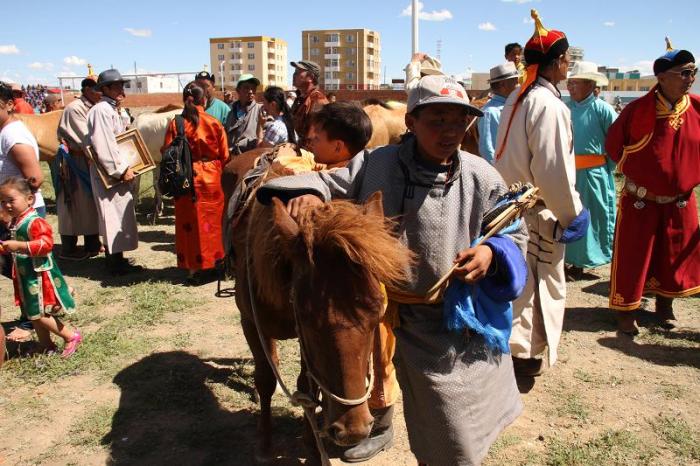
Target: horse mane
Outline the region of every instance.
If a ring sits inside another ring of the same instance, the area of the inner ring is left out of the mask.
[[[159,108],[152,113],[166,113],[175,110],[179,110],[183,109],[183,105],[173,104],[171,103]]]
[[[414,255],[393,235],[394,225],[391,220],[364,213],[363,207],[347,201],[337,200],[303,212],[299,219],[299,240],[293,256],[283,250],[283,241],[272,220],[272,207],[255,203],[250,218],[253,277],[259,297],[275,306],[287,306],[294,270],[294,261],[304,261],[303,267],[310,272],[310,277],[322,277],[323,281],[337,282],[348,291],[353,284],[347,282],[348,277],[362,275],[363,284],[355,284],[354,289],[359,290],[371,280],[375,280],[387,286],[398,287],[408,279]],[[324,283],[318,283],[320,290]]]
[[[386,102],[377,98],[368,98],[361,101],[361,105],[363,108],[372,105],[377,105],[382,107],[388,110],[393,110],[393,108]]]

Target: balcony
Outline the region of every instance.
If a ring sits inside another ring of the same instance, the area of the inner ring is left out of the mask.
[[[268,62],[275,63],[276,61],[276,57],[274,53],[269,53],[267,57],[268,61]]]
[[[324,54],[324,59],[331,59],[340,60],[341,56],[340,54]]]
[[[229,59],[229,63],[234,64],[241,64],[243,63],[243,59],[241,58],[236,58],[232,59]]]
[[[340,39],[335,40],[337,41],[325,42],[324,41],[324,46],[327,47],[339,47],[340,45]]]
[[[325,85],[333,85],[338,86],[340,83],[340,79],[325,79],[324,81]]]
[[[323,70],[325,71],[332,72],[339,72],[340,70],[340,66],[338,65],[326,65],[328,66],[324,66]]]

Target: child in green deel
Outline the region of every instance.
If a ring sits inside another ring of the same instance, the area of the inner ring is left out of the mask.
[[[1,242],[0,247],[5,252],[12,253],[14,265],[13,272],[13,280],[15,292],[15,301],[32,322],[40,342],[46,352],[56,352],[56,346],[52,341],[50,332],[60,337],[65,341],[62,357],[67,358],[73,354],[82,341],[81,333],[68,329],[55,315],[61,312],[71,313],[76,308],[71,292],[55,262],[52,255],[53,237],[51,226],[33,209],[34,194],[28,181],[20,178],[11,177],[0,183],[0,205],[12,219],[10,229],[13,239]]]

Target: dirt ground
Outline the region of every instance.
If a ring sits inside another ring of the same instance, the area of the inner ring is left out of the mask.
[[[71,285],[77,289],[78,311],[67,320],[82,330],[86,340],[74,358],[64,361],[56,357],[22,356],[33,344],[9,345],[10,359],[0,373],[0,464],[90,465],[105,464],[251,464],[257,411],[252,384],[252,364],[232,297],[216,297],[216,282],[197,287],[184,287],[183,273],[175,268],[173,216],[154,226],[146,224],[147,205],[141,205],[140,248],[129,255],[148,271],[126,279],[107,276],[103,257],[79,263],[58,262]],[[499,437],[484,463],[490,465],[637,465],[700,464],[700,298],[677,300],[678,326],[669,332],[654,326],[651,312],[643,312],[641,334],[634,340],[616,337],[614,316],[606,310],[609,268],[603,267],[585,280],[570,284],[560,361],[540,378],[520,381],[525,410],[518,420]],[[275,450],[280,465],[304,464],[304,454],[300,444],[300,412],[277,393],[274,402]],[[401,407],[397,406],[395,445],[366,464],[379,466],[416,464],[408,445]],[[10,280],[0,279],[1,320],[8,331],[17,317]],[[283,375],[292,384],[298,367],[298,352],[293,341],[282,345]],[[55,214],[48,219],[56,227]]]

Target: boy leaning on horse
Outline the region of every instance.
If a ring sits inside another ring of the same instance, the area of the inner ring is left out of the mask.
[[[264,204],[284,202],[293,219],[302,220],[313,211],[332,199],[368,200],[373,193],[381,191],[384,216],[397,219],[396,231],[400,240],[415,256],[410,276],[400,290],[389,290],[390,308],[398,309],[394,321],[395,346],[385,340],[381,365],[389,368],[394,351],[398,381],[403,393],[404,411],[411,449],[420,463],[434,465],[479,464],[500,432],[520,414],[522,408],[510,357],[487,342],[483,335],[469,328],[453,331],[445,330],[442,301],[426,298],[426,292],[457,263],[453,277],[484,288],[502,285],[507,276],[504,271],[516,261],[523,266],[527,233],[521,225],[480,246],[470,247],[480,234],[483,217],[507,190],[502,178],[486,161],[458,150],[470,116],[482,113],[470,104],[464,89],[453,79],[443,76],[425,76],[409,93],[406,123],[411,133],[401,144],[383,147],[371,153],[362,150],[343,168],[274,179],[257,190],[257,198]]]

